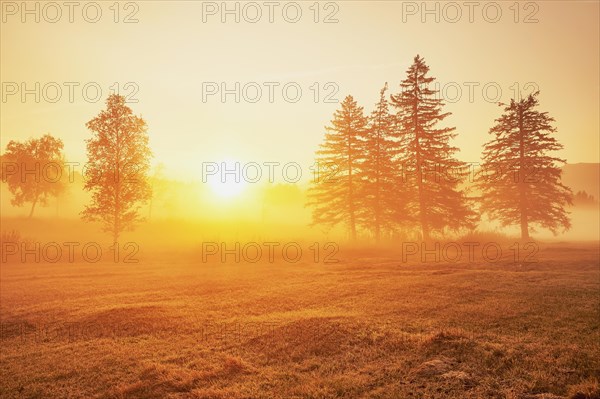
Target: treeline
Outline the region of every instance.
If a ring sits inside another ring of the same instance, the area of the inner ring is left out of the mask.
[[[584,190],[582,191],[580,190],[574,195],[573,200],[573,204],[580,207],[585,208],[597,208],[599,204],[597,200],[595,199],[593,195],[589,194]]]
[[[520,225],[522,238],[527,240],[534,227],[546,228],[554,232],[571,227],[565,206],[572,203],[572,192],[561,183],[561,165],[565,161],[550,154],[562,148],[553,136],[553,118],[538,109],[538,92],[503,105],[504,111],[490,129],[491,139],[484,145],[482,168],[476,176],[477,197],[469,195],[464,183],[470,171],[467,165],[456,158],[458,149],[451,144],[457,134],[455,128],[441,125],[451,114],[443,111],[444,103],[430,83],[434,81],[423,58],[417,56],[400,84],[398,93],[389,95],[387,84],[381,89],[379,99],[371,115],[364,115],[364,109],[349,95],[335,113],[316,156],[320,170],[308,191],[308,204],[312,209],[312,224],[330,227],[345,225],[353,241],[361,235],[371,235],[377,240],[402,232],[418,232],[423,240],[453,232],[474,230],[482,214],[504,226]],[[81,215],[84,220],[100,222],[116,243],[122,232],[131,230],[144,218],[139,209],[146,204],[150,216],[153,208],[153,191],[164,191],[160,184],[160,169],[150,176],[150,148],[145,121],[126,106],[124,96],[110,95],[106,102],[106,108],[86,124],[92,135],[87,141],[87,162],[83,189],[91,195]],[[7,183],[15,207],[31,202],[30,217],[38,204],[46,204],[49,198],[61,196],[66,187],[65,160],[62,141],[50,135],[24,142],[10,141],[2,158],[2,181]],[[578,194],[579,202],[590,201]]]
[[[379,241],[383,235],[390,236],[399,231],[418,231],[423,240],[429,240],[432,235],[442,236],[451,231],[473,230],[483,214],[505,226],[520,226],[522,239],[527,239],[535,227],[547,228],[556,234],[559,229],[569,230],[570,222],[564,205],[572,204],[572,191],[561,183],[561,165],[565,161],[550,154],[564,147],[552,136],[556,131],[553,118],[538,109],[538,91],[522,99],[512,99],[509,104],[501,104],[505,110],[488,132],[492,138],[484,145],[482,168],[476,176],[475,187],[481,192],[479,197],[469,196],[464,184],[469,172],[468,166],[456,158],[457,148],[450,143],[457,135],[455,128],[441,125],[451,113],[443,111],[443,101],[431,84],[434,80],[423,58],[417,55],[399,86],[399,93],[387,95],[387,82],[381,91],[373,112],[367,116],[351,95],[346,97],[326,128],[324,140],[316,154],[317,165],[329,171],[311,185],[308,204],[313,210],[313,224],[331,227],[344,223],[353,241],[361,233],[369,234]]]

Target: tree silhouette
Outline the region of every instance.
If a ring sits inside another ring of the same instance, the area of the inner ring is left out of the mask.
[[[391,231],[397,221],[402,220],[404,215],[403,208],[404,194],[402,190],[403,186],[398,181],[398,166],[395,161],[399,151],[399,143],[395,138],[397,130],[394,116],[389,113],[389,104],[386,98],[386,92],[388,88],[387,82],[380,92],[380,98],[369,118],[369,125],[364,134],[364,147],[363,158],[361,162],[361,194],[364,204],[362,218],[366,227],[373,231],[376,241],[380,241],[382,230]]]
[[[574,195],[573,200],[573,204],[578,207],[596,207],[598,204],[598,200],[597,202],[593,195],[589,194],[584,190],[582,191],[580,190]]]
[[[571,190],[560,182],[562,170],[556,163],[564,163],[565,160],[548,155],[549,152],[564,148],[551,134],[557,131],[552,125],[554,119],[545,112],[540,112],[535,109],[538,105],[537,98],[539,91],[519,101],[513,99],[504,109],[504,114],[496,120],[496,125],[491,128],[489,133],[495,137],[484,145],[482,173],[478,180],[478,184],[482,191],[482,211],[487,213],[493,219],[499,220],[503,226],[520,225],[522,240],[529,239],[530,227],[532,223],[551,230],[554,234],[561,226],[566,230],[570,228],[570,222],[564,206],[572,203]]]
[[[470,228],[474,226],[476,216],[469,205],[465,193],[458,188],[468,173],[466,164],[454,158],[454,154],[459,149],[448,144],[456,135],[454,127],[436,128],[436,124],[444,120],[450,113],[442,113],[443,101],[429,85],[435,78],[428,76],[429,67],[425,63],[424,59],[417,55],[407,72],[407,78],[400,83],[401,92],[391,96],[391,104],[397,108],[397,117],[404,154],[402,164],[403,181],[408,192],[412,193],[407,206],[410,212],[419,222],[423,240],[428,241],[431,231],[456,230],[466,227]]]
[[[49,197],[57,197],[67,189],[64,178],[64,157],[62,153],[63,141],[47,134],[37,139],[31,139],[25,142],[10,141],[7,145],[5,153],[2,158],[2,181],[8,183],[8,188],[12,195],[11,204],[15,206],[22,206],[26,203],[32,203],[28,218],[32,217],[37,204],[47,205]]]
[[[131,231],[137,222],[142,220],[138,212],[141,205],[147,202],[151,196],[151,190],[148,180],[151,153],[148,143],[147,127],[145,121],[140,117],[133,115],[131,109],[125,105],[125,97],[113,94],[106,101],[107,109],[101,111],[99,115],[88,122],[85,126],[92,131],[92,139],[86,139],[89,168],[86,174],[84,189],[92,192],[91,202],[82,213],[83,219],[87,221],[99,221],[103,223],[103,230],[112,234],[113,241],[117,242],[120,234],[124,231]]]
[[[317,152],[317,171],[308,193],[309,199],[307,205],[312,206],[313,225],[321,224],[330,227],[342,222],[348,226],[352,240],[356,240],[357,234],[357,227],[360,223],[359,217],[360,199],[359,194],[360,165],[364,144],[362,138],[367,127],[367,119],[363,113],[363,107],[359,107],[352,96],[347,96],[341,104],[341,109],[335,111],[331,126],[326,127],[325,141]]]

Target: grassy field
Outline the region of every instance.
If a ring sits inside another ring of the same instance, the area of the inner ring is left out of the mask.
[[[147,260],[139,264],[87,263],[63,264],[3,264],[1,270],[1,333],[0,398],[498,398],[599,398],[598,378],[600,371],[600,290],[599,253],[597,244],[548,244],[542,247],[535,263],[516,263],[509,258],[496,262],[402,262],[395,253],[341,252],[339,264],[289,263],[236,264],[204,263],[197,259]]]

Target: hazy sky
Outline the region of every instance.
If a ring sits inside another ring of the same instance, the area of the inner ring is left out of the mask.
[[[97,2],[103,14],[92,24],[97,9],[85,2],[73,10],[74,23],[69,23],[69,9],[63,6],[57,23],[57,10],[40,6],[40,21],[36,23],[34,14],[21,15],[21,2],[3,2],[0,46],[2,93],[0,124],[2,150],[9,140],[39,136],[48,132],[63,139],[68,159],[85,161],[85,139],[90,136],[84,124],[98,113],[116,81],[123,95],[136,91],[131,108],[146,119],[156,162],[165,162],[170,173],[187,178],[196,176],[203,161],[219,161],[226,158],[260,163],[269,161],[310,163],[333,112],[340,104],[323,102],[326,96],[340,100],[350,93],[370,112],[385,81],[394,93],[416,53],[423,56],[451,101],[460,87],[463,96],[454,102],[448,101],[447,110],[453,112],[447,123],[457,127],[460,158],[471,163],[480,160],[481,145],[489,139],[488,130],[502,110],[493,102],[498,86],[502,92],[498,101],[509,101],[517,84],[524,92],[528,81],[540,88],[541,109],[555,117],[559,140],[566,146],[561,155],[569,162],[599,162],[599,3],[595,1],[548,1],[519,3],[518,12],[513,2],[479,3],[471,10],[463,3],[438,3],[439,23],[434,13],[422,15],[421,2],[363,1],[320,2],[317,24],[314,1],[280,2],[273,8],[273,22],[269,23],[269,7],[262,2],[238,4],[240,23],[234,21],[235,15],[221,15],[221,2],[144,1],[120,4],[117,24],[113,2]],[[240,82],[240,104],[231,93],[223,104],[220,94],[202,98],[207,81],[233,89]],[[24,82],[30,90],[40,83],[40,103],[29,93],[22,102],[20,85]],[[261,87],[262,97],[255,103],[248,102],[256,96],[256,87]],[[56,86],[61,86],[62,96],[53,104]],[[256,17],[257,5],[263,15],[257,23],[248,22]],[[96,84],[102,89],[101,98],[94,102]],[[298,86],[303,91],[298,101],[292,104]],[[70,102],[68,81],[76,85]],[[296,18],[297,7],[303,12],[297,23],[288,22]],[[122,22],[131,13],[138,23]],[[328,15],[338,23],[322,23]],[[273,89],[273,103],[269,102],[269,84]],[[498,22],[493,23],[498,9],[502,12]],[[428,2],[428,7],[435,11],[436,2]],[[88,83],[87,99],[81,90]],[[281,89],[286,84],[288,98]]]

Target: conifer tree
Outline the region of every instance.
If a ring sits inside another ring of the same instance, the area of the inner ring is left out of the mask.
[[[360,210],[362,206],[359,189],[361,176],[360,167],[364,146],[363,138],[367,124],[367,119],[363,113],[363,107],[358,106],[353,97],[349,95],[343,101],[340,109],[335,111],[330,127],[326,127],[325,139],[317,152],[316,173],[309,191],[309,200],[307,205],[312,207],[313,225],[324,225],[328,227],[332,227],[340,223],[346,224],[352,240],[356,240],[358,227],[361,223],[360,219]]]
[[[364,143],[364,158],[361,164],[361,195],[364,201],[363,218],[365,226],[372,231],[377,242],[379,242],[383,231],[392,231],[396,222],[402,219],[403,187],[398,180],[397,166],[395,162],[398,155],[398,142],[395,138],[396,129],[395,118],[389,111],[389,103],[386,97],[388,87],[387,82],[380,92],[380,98],[369,118],[369,127],[365,130]]]
[[[509,105],[505,106],[503,114],[489,132],[494,137],[484,145],[482,173],[478,180],[478,184],[482,191],[482,211],[488,214],[490,218],[500,221],[503,226],[515,225],[520,226],[522,240],[528,240],[534,224],[550,230],[555,234],[559,228],[570,229],[570,222],[565,208],[565,204],[572,204],[572,194],[569,188],[561,183],[561,169],[558,165],[566,161],[548,154],[564,147],[551,135],[557,131],[553,125],[554,119],[545,112],[541,112],[536,109],[539,103],[537,98],[539,91],[519,101],[512,99]]]
[[[438,92],[430,87],[435,78],[428,76],[429,68],[422,57],[417,55],[407,72],[407,77],[400,84],[401,92],[391,96],[391,103],[397,110],[397,120],[402,138],[402,145],[406,157],[402,163],[403,183],[407,185],[406,189],[412,193],[408,208],[412,215],[418,220],[423,240],[427,241],[432,231],[443,232],[447,229],[456,230],[473,227],[476,218],[465,194],[458,187],[467,175],[467,165],[453,157],[458,150],[449,143],[456,135],[453,127],[435,127],[451,113],[442,111],[443,101],[437,96]]]

